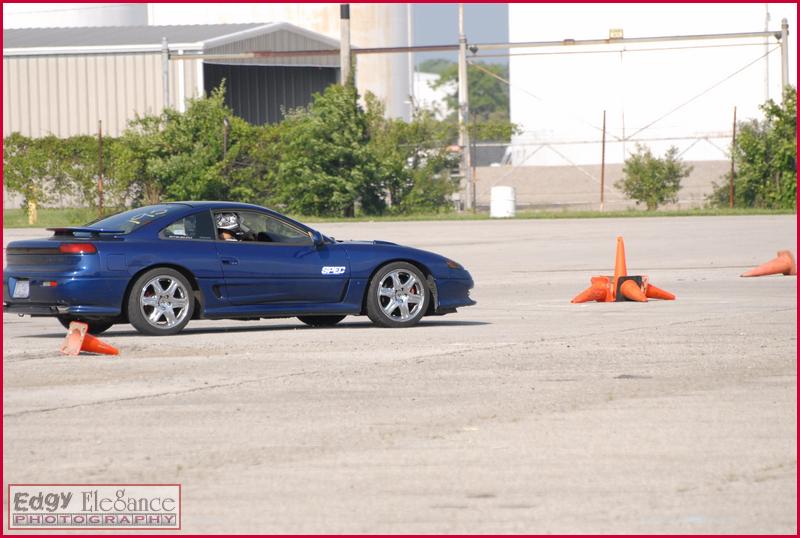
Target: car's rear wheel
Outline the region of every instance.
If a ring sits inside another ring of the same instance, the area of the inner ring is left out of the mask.
[[[428,305],[429,293],[426,278],[414,265],[404,262],[395,262],[382,267],[375,275],[370,283],[366,305],[369,318],[376,324],[383,327],[396,328],[409,327],[417,324],[423,316]]]
[[[191,319],[194,308],[194,299],[191,286],[185,276],[176,270],[168,268],[155,268],[141,275],[131,288],[127,306],[128,320],[138,331],[144,334],[158,336],[172,335],[181,331]]]
[[[68,329],[71,322],[76,321],[82,322],[88,324],[88,332],[93,335],[98,335],[104,332],[115,324],[112,322],[93,320],[86,320],[71,316],[58,316],[59,321],[63,327]]]
[[[347,317],[342,315],[338,316],[333,316],[313,315],[311,316],[298,316],[298,319],[302,322],[312,327],[330,327],[335,325]]]

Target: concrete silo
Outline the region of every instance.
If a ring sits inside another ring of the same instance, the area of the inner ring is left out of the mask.
[[[203,4],[201,10],[190,4],[148,4],[148,23],[152,25],[273,22],[287,22],[338,40],[340,36],[339,19],[340,13],[339,4],[270,4],[266,3],[246,4]],[[408,54],[363,55],[357,58],[356,85],[361,93],[371,91],[385,102],[388,116],[406,118],[410,116],[408,73]],[[351,4],[351,42],[356,47],[406,46],[408,42],[407,31],[408,20],[406,4]]]

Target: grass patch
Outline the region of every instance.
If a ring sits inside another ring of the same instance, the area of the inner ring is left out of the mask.
[[[24,228],[28,227],[39,228],[43,228],[61,226],[79,226],[87,223],[97,218],[98,213],[96,208],[38,208],[38,219],[36,223],[32,225],[28,223],[28,216],[23,210],[18,208],[10,209],[7,208],[3,210],[3,228]],[[114,211],[108,211],[105,213],[116,212]]]
[[[755,208],[727,209],[704,209],[669,210],[649,211],[641,210],[595,211],[561,210],[557,211],[545,210],[520,210],[512,220],[545,219],[583,219],[606,218],[642,218],[665,217],[707,216],[780,215],[795,214],[796,210],[788,209],[765,209]],[[473,220],[490,220],[489,213],[485,211],[481,211],[474,213],[468,212],[458,213],[454,212],[427,214],[375,216],[367,216],[351,218],[324,217],[291,215],[296,220],[309,223],[322,222],[362,222],[385,221],[450,221]]]
[[[573,210],[553,211],[542,211],[524,210],[518,211],[515,219],[578,219],[601,218],[639,218],[662,217],[707,216],[774,215],[796,214],[796,210],[786,209],[758,209],[754,208],[726,209],[698,209],[653,211],[635,210],[611,211],[577,211]],[[38,212],[38,222],[29,226],[27,215],[22,209],[14,208],[3,210],[3,228],[11,228],[69,226],[80,226],[97,218],[97,208],[40,208]],[[292,215],[297,221],[309,223],[334,222],[429,221],[489,220],[489,212],[464,213],[446,212],[438,213],[403,215],[369,216],[350,218],[325,217]],[[107,210],[106,215],[116,211]]]

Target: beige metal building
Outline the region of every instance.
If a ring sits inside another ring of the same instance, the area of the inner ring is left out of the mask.
[[[101,119],[104,132],[116,137],[136,115],[159,113],[164,108],[166,92],[170,106],[183,110],[186,100],[212,90],[224,78],[226,82],[228,103],[236,114],[256,124],[280,120],[283,109],[306,105],[313,94],[339,79],[339,54],[206,61],[178,59],[185,54],[260,51],[334,50],[338,48],[338,41],[287,23],[150,26],[8,29],[3,31],[3,137],[15,132],[29,136],[95,134]],[[165,85],[163,44],[165,38],[168,50],[168,79]]]

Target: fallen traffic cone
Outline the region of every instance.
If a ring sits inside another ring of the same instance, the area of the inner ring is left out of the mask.
[[[647,302],[649,298],[655,299],[674,300],[675,295],[650,284],[646,275],[628,275],[625,255],[624,242],[622,237],[618,235],[617,239],[614,276],[594,276],[591,280],[592,285],[572,299],[571,303],[581,303],[590,301],[605,302],[621,302],[626,301]]]
[[[591,301],[605,302],[608,298],[609,290],[609,277],[592,277],[591,281],[592,285],[572,299],[571,303],[581,303]]]
[[[643,302],[647,302],[647,297],[635,280],[630,279],[622,282],[619,288],[619,294],[626,298],[628,301]]]
[[[647,298],[659,299],[668,300],[675,300],[675,295],[648,283],[645,290],[645,294]]]
[[[740,275],[742,277],[753,277],[777,274],[790,275],[797,275],[797,270],[795,260],[791,252],[787,250],[782,250],[777,253],[777,257],[770,261],[746,272]]]
[[[591,286],[580,293],[575,297],[571,301],[571,303],[582,303],[592,301],[605,302],[607,291],[602,289]]]
[[[119,355],[118,349],[102,341],[96,337],[88,333],[88,324],[81,322],[74,321],[70,323],[68,332],[64,342],[61,348],[61,352],[68,355],[76,356],[82,351],[92,353],[111,355]]]

